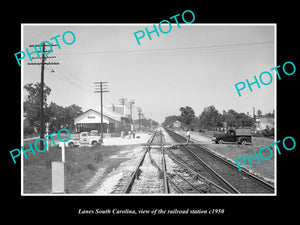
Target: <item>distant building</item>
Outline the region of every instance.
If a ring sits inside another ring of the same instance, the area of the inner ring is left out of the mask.
[[[123,105],[119,105],[111,104],[113,105],[108,105],[104,107],[110,111],[115,112],[121,114],[124,118],[126,115],[126,107]]]
[[[105,108],[112,112],[120,114],[122,117],[122,122],[121,126],[123,131],[127,132],[128,131],[133,130],[135,129],[134,124],[133,117],[134,117],[133,113],[134,111],[132,107],[131,110],[127,103],[127,105],[119,105],[111,104],[113,105],[109,105],[105,106]]]
[[[256,130],[260,131],[268,128],[269,129],[270,129],[274,128],[274,118],[272,117],[258,117],[260,118],[256,118],[256,123],[255,121],[256,129]]]
[[[173,123],[173,127],[176,128],[180,128],[181,126],[181,122],[177,120],[174,122]]]
[[[103,132],[106,133],[120,132],[123,130],[130,129],[132,128],[131,121],[121,113],[117,112],[117,110],[113,111],[110,110],[112,109],[107,109],[107,107],[103,107]],[[94,130],[98,130],[100,133],[101,127],[101,111],[100,107],[95,107],[95,108],[87,110],[80,115],[75,118],[74,119],[74,123],[76,127],[76,131],[78,132]]]

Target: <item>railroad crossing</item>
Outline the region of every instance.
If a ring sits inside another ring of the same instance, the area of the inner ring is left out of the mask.
[[[249,194],[254,193],[265,194],[274,193],[274,189],[273,185],[263,180],[244,170],[239,172],[236,165],[221,157],[200,145],[193,143],[187,143],[186,138],[169,129],[159,128],[154,131],[139,158],[133,171],[129,174],[121,179],[114,189],[112,194]],[[173,140],[173,144],[166,142],[166,135]]]

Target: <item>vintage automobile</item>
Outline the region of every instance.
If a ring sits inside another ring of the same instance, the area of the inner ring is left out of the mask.
[[[71,147],[80,146],[93,146],[97,145],[102,144],[102,140],[98,133],[96,132],[82,132],[78,135],[72,135],[72,138],[67,142],[67,146]]]
[[[216,134],[213,135],[212,140],[213,141],[218,144],[219,143],[221,144],[225,142],[236,142],[239,144],[245,145],[249,143],[252,143],[252,134],[250,129],[239,129],[233,130],[235,129],[228,129],[226,133]]]

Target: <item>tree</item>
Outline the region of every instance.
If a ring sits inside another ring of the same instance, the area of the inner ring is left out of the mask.
[[[257,110],[257,117],[262,117],[262,111],[261,110]]]
[[[236,127],[251,127],[253,124],[253,119],[244,113],[239,113],[237,116],[236,121],[237,121],[236,123]]]
[[[164,126],[171,126],[175,121],[179,120],[178,116],[174,115],[170,116],[168,116],[166,117],[164,122],[163,123]]]
[[[199,117],[200,123],[201,126],[206,129],[215,129],[218,127],[222,127],[223,123],[222,125],[223,118],[222,115],[218,112],[212,104],[211,106],[205,107],[203,111]]]
[[[195,117],[195,113],[193,109],[191,107],[187,106],[185,107],[181,107],[180,109],[181,115],[179,117],[180,122],[185,124],[188,127],[190,127],[191,122],[193,121]]]
[[[41,85],[38,81],[36,84],[31,83],[24,85],[24,88],[27,92],[23,105],[24,105],[24,113],[26,113],[26,119],[27,117],[29,123],[32,128],[37,127],[35,128],[39,129],[40,122],[41,102]],[[49,96],[51,92],[51,90],[45,83],[44,85],[44,91],[43,93],[44,103],[43,107],[46,108],[47,104],[47,96]]]
[[[74,129],[74,118],[81,114],[82,110],[80,106],[73,104],[69,106],[64,108],[65,107],[60,106],[53,102],[52,101],[48,107],[47,102],[47,96],[49,96],[52,90],[44,83],[44,97],[43,95],[44,101],[44,122],[50,122],[49,129],[50,132],[56,132],[63,127],[69,129]],[[30,83],[25,85],[24,88],[27,92],[24,102],[24,113],[26,113],[26,118],[28,119],[29,127],[27,125],[25,130],[24,128],[24,133],[28,133],[33,132],[31,128],[35,128],[39,132],[40,127],[41,95],[41,86],[38,82],[34,84]]]
[[[65,117],[66,117],[65,113],[65,109],[61,106],[60,106],[53,102],[51,102],[49,106],[46,111],[47,111],[46,116],[47,114],[47,120],[45,121],[50,123],[49,128],[50,132],[56,132],[61,129],[62,126],[65,127],[65,123],[66,121]]]
[[[226,122],[226,126],[229,127],[236,127],[236,119],[238,114],[235,110],[231,109],[230,109],[224,117],[224,121]]]
[[[82,114],[82,109],[80,106],[73,104],[70,106],[63,108],[65,107],[60,106],[53,102],[51,102],[51,103],[47,109],[47,122],[50,122],[49,128],[51,132],[60,130],[62,127],[70,130],[74,129],[74,118],[81,114]]]
[[[249,116],[244,113],[239,113],[232,109],[231,109],[226,113],[227,114],[222,116],[224,116],[224,120],[228,128],[229,127],[239,128],[244,127],[251,127],[253,124],[253,119]]]
[[[65,108],[65,117],[66,127],[69,129],[74,129],[74,118],[75,118],[81,114],[83,113],[81,107],[75,104],[73,104]]]
[[[262,116],[263,117],[269,117],[274,118],[274,113],[267,113]]]

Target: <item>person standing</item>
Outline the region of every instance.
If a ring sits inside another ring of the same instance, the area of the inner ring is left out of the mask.
[[[187,139],[187,143],[191,142],[190,141],[190,131],[191,130],[187,129],[187,135],[186,133]]]

